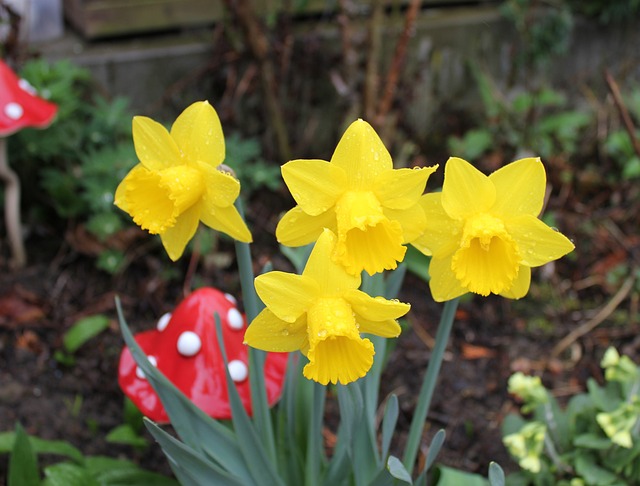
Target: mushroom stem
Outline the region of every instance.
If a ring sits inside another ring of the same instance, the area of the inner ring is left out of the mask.
[[[6,138],[0,136],[0,179],[4,180],[5,184],[5,221],[7,230],[7,234],[12,254],[12,264],[14,268],[22,268],[26,263],[26,254],[22,238],[20,211],[20,181],[16,174],[11,169],[8,164]]]

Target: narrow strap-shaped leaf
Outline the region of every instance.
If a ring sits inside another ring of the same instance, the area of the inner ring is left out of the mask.
[[[125,321],[119,299],[115,299],[122,335],[134,359],[145,375],[147,379],[158,395],[171,421],[172,425],[182,440],[188,445],[197,451],[205,454],[228,470],[249,481],[252,477],[248,474],[244,458],[240,451],[237,439],[232,431],[210,417],[197,407],[154,366],[149,362],[144,353],[133,337]]]
[[[403,482],[411,485],[413,484],[410,473],[407,471],[402,463],[397,457],[393,456],[389,456],[387,463],[387,468],[390,474],[395,478]]]
[[[320,473],[323,456],[322,447],[323,447],[322,428],[323,419],[326,394],[326,387],[314,382],[313,384],[313,400],[309,416],[310,421],[307,439],[307,445],[305,471],[305,486],[314,486],[319,485],[321,480]]]
[[[228,370],[228,362],[222,331],[220,316],[215,312],[214,318],[218,343],[224,361],[228,395],[232,413],[232,423],[238,439],[238,443],[248,469],[257,484],[267,484],[275,486],[285,486],[282,480],[278,475],[275,463],[275,456],[270,458],[248,415]]]
[[[271,461],[276,461],[275,441],[271,417],[269,411],[264,374],[264,366],[266,355],[265,351],[249,348],[249,383],[254,422],[258,431],[263,445]],[[235,241],[235,248],[243,300],[247,320],[250,324],[264,307],[255,290],[254,283],[253,263],[251,256],[250,245],[239,241]],[[244,218],[244,210],[241,198],[237,198],[235,205],[240,215]]]
[[[495,462],[491,462],[489,466],[488,478],[491,486],[505,486],[505,476],[504,472],[500,466],[500,465]]]
[[[388,299],[392,299],[397,298],[405,278],[406,272],[406,264],[400,264],[395,270],[389,272],[385,282],[384,297]]]
[[[253,483],[248,483],[244,480],[233,475],[211,461],[190,447],[170,435],[154,423],[147,419],[144,422],[148,430],[160,445],[170,461],[172,468],[177,468],[180,472],[179,476],[188,476],[197,486],[208,486],[212,484],[223,484],[229,486],[245,486]]]
[[[444,429],[440,429],[433,437],[429,446],[427,455],[424,466],[420,474],[413,483],[417,486],[427,486],[427,479],[429,472],[439,453],[444,443],[446,435]]]
[[[363,416],[364,404],[361,389],[355,382],[348,385],[337,385],[338,399],[340,414],[340,426],[344,431],[344,440],[349,444],[348,448],[352,449],[354,431],[358,432]]]
[[[8,469],[7,486],[40,486],[40,475],[38,465],[37,457],[31,446],[28,436],[21,425],[17,424],[15,430],[15,439],[9,462]]]
[[[392,393],[389,397],[385,406],[385,410],[382,423],[381,458],[385,459],[389,452],[390,445],[396,425],[399,413],[398,399],[396,395]]]
[[[444,443],[446,436],[445,429],[440,429],[433,437],[429,446],[423,472],[427,472],[431,467],[435,461]]]
[[[445,303],[443,311],[436,334],[435,343],[423,380],[423,382],[414,414],[410,427],[406,446],[403,457],[403,463],[408,470],[412,470],[416,459],[424,426],[428,413],[446,348],[453,325],[458,304],[460,298],[456,298]]]
[[[348,448],[345,444],[347,440],[343,440],[340,432],[338,432],[337,444],[327,470],[326,474],[322,483],[325,486],[334,486],[345,483],[349,479],[350,474],[353,470],[353,466],[351,457],[348,452]]]

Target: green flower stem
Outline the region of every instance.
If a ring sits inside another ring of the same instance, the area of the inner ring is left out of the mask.
[[[250,245],[236,240],[235,243],[235,248],[239,274],[245,311],[248,322],[251,322],[258,314],[260,310],[260,303],[254,287],[254,280],[253,263],[251,258]],[[243,205],[239,197],[235,205],[242,218],[244,219],[244,212]]]
[[[422,386],[410,428],[407,444],[403,458],[403,464],[408,471],[411,471],[415,462],[424,426],[428,413],[433,394],[454,320],[459,301],[459,297],[446,302],[443,311],[435,338],[435,344],[424,377]]]
[[[273,462],[276,462],[275,438],[266,393],[266,388],[263,374],[265,357],[265,352],[249,347],[249,379],[251,394],[253,417],[262,439],[263,444]],[[245,313],[249,324],[257,316],[260,310],[260,301],[255,290],[254,281],[253,263],[251,257],[250,245],[236,240],[235,247]],[[244,220],[244,213],[242,201],[238,198],[235,205]]]

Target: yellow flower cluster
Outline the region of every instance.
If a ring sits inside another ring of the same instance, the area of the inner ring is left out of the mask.
[[[361,119],[348,126],[330,160],[294,160],[282,165],[282,176],[297,204],[281,218],[276,230],[277,241],[290,247],[316,243],[302,275],[270,272],[255,279],[256,290],[266,306],[246,330],[245,343],[268,351],[301,351],[310,359],[304,370],[305,377],[324,383],[349,383],[365,375],[373,364],[374,346],[362,333],[394,338],[401,331],[396,320],[408,312],[410,305],[368,295],[358,290],[363,270],[370,275],[395,268],[403,261],[408,243],[431,257],[429,270],[431,292],[436,301],[445,301],[469,292],[519,298],[527,294],[531,276],[530,269],[561,257],[574,248],[568,239],[539,220],[547,180],[540,159],[530,158],[513,162],[487,177],[462,159],[450,158],[446,165],[442,193],[424,194],[428,178],[438,166],[410,169],[394,169],[390,154],[372,127]],[[217,113],[206,101],[192,104],[177,118],[170,131],[146,117],[133,118],[134,145],[141,163],[129,172],[116,191],[115,204],[130,214],[137,224],[160,237],[171,259],[178,259],[201,222],[240,241],[251,242],[251,234],[233,204],[241,190],[237,179],[219,168],[225,157],[224,139]]]

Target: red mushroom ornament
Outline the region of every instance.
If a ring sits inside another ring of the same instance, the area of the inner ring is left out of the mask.
[[[57,105],[38,97],[33,87],[25,80],[19,77],[0,59],[0,177],[5,183],[5,221],[7,228],[7,233],[12,253],[13,265],[18,268],[22,267],[26,262],[26,254],[22,240],[20,210],[20,186],[19,179],[9,166],[8,162],[6,144],[6,137],[26,127],[43,128],[51,124],[57,112]]]
[[[217,419],[231,419],[231,410],[227,390],[223,357],[218,346],[214,316],[216,311],[220,317],[224,343],[228,361],[228,369],[247,412],[251,415],[251,402],[248,375],[248,348],[243,343],[244,333],[247,325],[245,317],[237,310],[235,298],[214,288],[201,288],[192,293],[180,303],[172,314],[166,314],[159,319],[156,329],[136,334],[135,339],[147,356],[150,362],[155,366],[205,413]],[[119,368],[119,384],[126,395],[136,404],[143,414],[152,420],[163,423],[169,422],[168,416],[157,395],[134,360],[129,350],[126,346],[121,353]],[[267,401],[271,406],[280,399],[287,365],[287,353],[267,353],[264,368]]]

